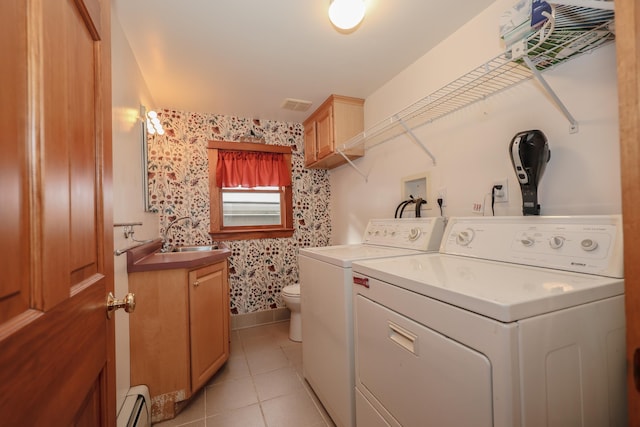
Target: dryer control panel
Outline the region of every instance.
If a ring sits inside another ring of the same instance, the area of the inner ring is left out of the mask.
[[[425,251],[437,251],[440,245],[444,229],[444,218],[440,217],[426,217],[424,218],[376,219],[370,220],[365,231],[362,243],[374,245],[411,249]]]
[[[619,215],[611,216],[582,216],[550,217],[534,216],[512,217],[450,218],[439,252],[444,253],[526,265],[550,268],[619,278],[623,277],[622,221]]]

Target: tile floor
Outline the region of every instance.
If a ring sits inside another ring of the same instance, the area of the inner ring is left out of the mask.
[[[193,427],[335,427],[302,375],[302,344],[288,340],[289,321],[267,325],[232,331],[230,359],[201,391],[193,398],[191,403],[174,419],[155,424],[154,427],[184,426]]]

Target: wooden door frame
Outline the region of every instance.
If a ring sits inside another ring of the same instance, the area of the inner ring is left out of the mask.
[[[640,180],[640,79],[640,7],[636,0],[615,0],[616,24],[616,44],[619,106],[622,198],[622,209],[624,226],[625,294],[625,303],[627,346],[626,354],[628,371],[627,380],[629,425],[636,426],[640,425],[640,393],[636,388],[633,372],[633,356],[635,349],[640,347],[640,262],[640,249],[635,242],[640,236]]]

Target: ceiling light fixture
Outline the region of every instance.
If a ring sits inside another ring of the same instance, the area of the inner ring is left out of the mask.
[[[349,30],[357,26],[362,20],[365,14],[365,7],[364,0],[332,0],[328,12],[330,20],[337,28],[344,30]]]

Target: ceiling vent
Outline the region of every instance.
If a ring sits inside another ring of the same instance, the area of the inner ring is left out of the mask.
[[[310,101],[295,99],[290,98],[286,98],[283,102],[281,106],[282,108],[290,110],[304,112],[302,111],[307,111],[312,104],[312,102]]]

